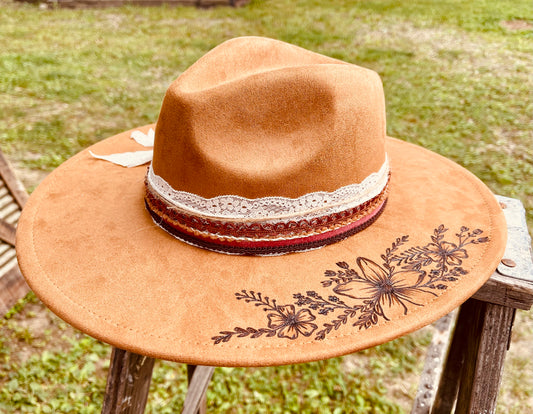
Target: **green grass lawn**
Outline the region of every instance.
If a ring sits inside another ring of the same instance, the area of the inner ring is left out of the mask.
[[[257,0],[240,9],[150,8],[124,7],[99,10],[44,9],[30,5],[0,0],[0,147],[17,168],[31,190],[45,174],[86,146],[120,131],[156,121],[163,94],[170,83],[200,56],[226,39],[243,35],[258,35],[272,37],[376,70],[383,79],[387,102],[388,134],[427,147],[465,166],[499,194],[519,198],[526,205],[529,228],[533,230],[533,124],[532,119],[533,15],[530,0],[464,0],[377,1]],[[261,412],[306,412],[395,413],[405,411],[416,390],[416,378],[429,338],[427,330],[348,358],[340,358],[312,364],[263,369],[217,369],[207,402],[213,412]],[[0,325],[0,412],[46,412],[87,413],[98,412],[105,384],[107,347],[75,331],[48,313],[32,295]],[[504,384],[500,405],[502,412],[521,413],[531,411],[533,361],[519,356],[509,359],[505,369],[511,374]],[[156,366],[148,412],[169,413],[178,411],[186,386],[183,366],[161,362]],[[533,337],[531,314],[520,313],[516,341],[528,343]]]

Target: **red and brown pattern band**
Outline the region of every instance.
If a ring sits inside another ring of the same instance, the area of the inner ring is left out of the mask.
[[[182,231],[178,228],[173,226],[151,209],[147,199],[145,201],[146,207],[155,223],[167,232],[177,238],[189,244],[209,250],[228,254],[243,255],[279,255],[287,253],[307,251],[319,248],[340,241],[361,231],[368,227],[377,219],[384,209],[387,199],[368,216],[351,224],[332,231],[313,236],[296,238],[284,240],[260,241],[254,241],[250,240],[242,241],[238,240],[226,241],[211,239],[207,237],[200,237]]]
[[[368,227],[381,213],[385,206],[388,193],[388,183],[378,195],[357,206],[317,217],[307,218],[303,217],[293,220],[260,220],[256,221],[244,220],[217,220],[184,212],[161,197],[146,183],[145,204],[155,223],[177,238],[190,244],[207,249],[230,254],[253,255],[273,255],[313,249],[339,241]]]

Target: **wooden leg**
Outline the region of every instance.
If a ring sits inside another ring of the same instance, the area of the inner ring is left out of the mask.
[[[456,413],[494,413],[496,409],[496,403],[502,375],[505,356],[509,346],[511,332],[516,309],[490,303],[473,300],[479,309],[476,313],[479,317],[471,328],[466,352],[460,391],[458,397]]]
[[[214,371],[214,367],[205,366],[187,365],[187,370],[189,386],[188,392],[183,407],[182,414],[205,414],[207,410],[206,397],[206,391],[210,380]]]
[[[431,412],[433,414],[448,414],[452,412],[455,405],[460,384],[460,380],[466,351],[466,340],[469,331],[475,318],[473,312],[476,310],[472,308],[470,300],[460,307],[454,331],[452,335],[447,357],[442,372],[438,388]]]
[[[144,413],[148,395],[151,379],[155,359],[133,353],[114,347],[112,351],[111,362],[108,375],[103,407],[102,414],[139,414]]]
[[[494,413],[501,379],[505,355],[508,348],[515,312],[514,308],[494,304],[476,300],[471,298],[461,306],[452,340],[431,413],[436,414],[452,413],[455,405],[455,414],[474,413]]]

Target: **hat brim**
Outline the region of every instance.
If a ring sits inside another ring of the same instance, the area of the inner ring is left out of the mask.
[[[148,356],[186,363],[219,366],[264,366],[305,362],[343,355],[388,341],[428,324],[454,309],[474,293],[489,278],[502,257],[506,239],[505,219],[493,194],[480,180],[456,163],[423,148],[388,137],[386,144],[392,173],[388,203],[380,217],[367,229],[343,241],[312,251],[273,257],[233,256],[207,251],[176,240],[154,224],[143,203],[145,167],[124,168],[92,158],[86,149],[52,172],[32,194],[20,218],[17,235],[17,251],[21,270],[37,296],[61,318],[90,335],[117,347]],[[94,153],[103,154],[140,150],[128,131],[100,142],[90,148]]]

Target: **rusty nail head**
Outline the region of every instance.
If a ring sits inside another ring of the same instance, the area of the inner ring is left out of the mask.
[[[513,260],[505,258],[501,260],[501,263],[508,267],[515,267],[516,265],[516,264]]]

